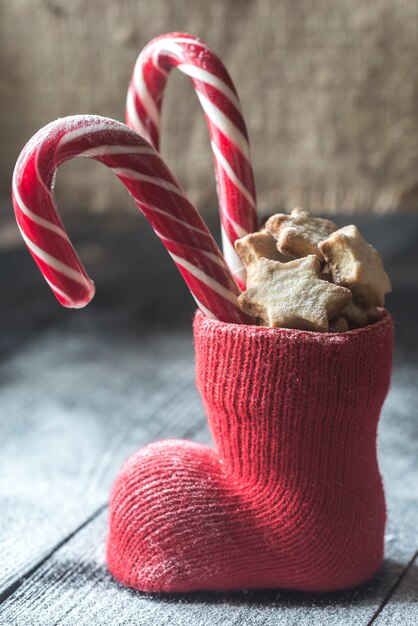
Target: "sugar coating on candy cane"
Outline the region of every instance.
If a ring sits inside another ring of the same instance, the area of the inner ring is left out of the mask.
[[[109,155],[124,154],[144,154],[153,155],[155,151],[151,148],[146,146],[116,146],[107,145],[96,148],[87,149],[78,155],[84,157],[93,158],[99,156]]]
[[[148,44],[138,57],[133,76],[132,84],[141,100],[141,104],[146,110],[147,115],[154,123],[158,131],[160,123],[160,111],[147,86],[147,79],[144,75],[144,64],[150,55],[153,60],[153,69],[159,72],[163,69],[159,64],[159,55],[169,53],[181,59],[186,51],[177,43],[180,42],[189,46],[204,48],[208,54],[220,64],[219,60],[205,44],[196,38],[177,37],[175,33],[159,37]],[[224,75],[231,84],[231,88],[222,80],[201,67],[188,63],[178,63],[174,66],[190,77],[212,86],[225,95],[235,107],[241,119],[241,123],[245,130],[239,100],[232,83],[224,67],[221,65]],[[197,94],[203,104],[207,106],[207,113],[209,117],[211,112],[215,115],[222,115],[220,124],[224,124],[226,129],[232,128],[236,132],[236,141],[240,146],[242,151],[249,157],[249,150],[248,139],[234,126],[233,122],[223,115],[220,109],[196,88]],[[135,105],[135,93],[130,89],[128,93],[127,111],[128,117],[133,113],[133,117],[138,117]],[[197,54],[193,59],[194,63],[204,63]],[[173,69],[174,63],[169,69]],[[166,86],[164,82],[162,89]],[[157,148],[159,138],[157,137]]]
[[[235,240],[257,230],[256,197],[247,132],[238,96],[230,77],[220,60],[207,45],[200,40],[184,33],[170,33],[156,38],[147,45],[137,59],[127,97],[126,123],[144,134],[157,149],[160,142],[160,121],[162,100],[169,72],[175,67],[191,79],[208,123],[214,158],[220,207],[222,240],[226,260],[240,287],[245,287],[245,268],[234,247]]]
[[[201,218],[157,152],[137,133],[120,122],[96,116],[75,116],[55,121],[42,129],[28,142],[18,159],[13,176],[12,193],[17,221],[24,240],[48,283],[59,301],[66,306],[77,308],[86,305],[94,295],[94,284],[86,273],[62,225],[53,194],[55,174],[59,166],[67,160],[81,156],[94,159],[108,166],[120,179],[133,197],[139,209],[144,213],[177,265],[198,304],[206,315],[229,322],[247,321],[240,312],[237,301],[239,290],[212,236]]]

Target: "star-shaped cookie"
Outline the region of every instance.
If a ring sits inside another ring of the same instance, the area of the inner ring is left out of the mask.
[[[327,332],[329,324],[329,319],[335,318],[351,299],[352,295],[349,290],[320,279],[320,262],[316,256],[312,255],[285,263],[262,258],[249,266],[247,277],[247,290],[239,296],[238,301],[243,311],[255,317],[260,317],[264,324],[273,327],[284,327]]]
[[[348,303],[341,312],[341,316],[347,321],[351,328],[358,328],[367,325],[368,321],[368,316],[366,311],[354,299]]]
[[[329,321],[329,332],[339,333],[342,332],[346,332],[350,330],[350,329],[347,322],[345,318],[341,316],[339,316]]]
[[[240,239],[236,240],[234,245],[244,264],[247,267],[261,258],[265,258],[278,261],[284,261],[289,259],[281,254],[277,248],[275,238],[265,229],[265,228],[256,233],[251,233]]]
[[[320,250],[330,267],[333,278],[335,284],[342,285],[349,288],[364,308],[383,306],[385,294],[391,291],[391,283],[386,273],[380,256],[373,246],[367,243],[354,225],[350,225],[336,231],[318,246]]]
[[[283,253],[297,258],[313,254],[317,255],[320,260],[323,260],[322,254],[318,248],[318,244],[329,237],[328,236],[338,228],[332,221],[325,219],[311,216],[308,212],[298,208],[294,208],[290,215],[282,214],[276,214],[269,218],[266,223],[266,227],[276,240],[279,251]]]

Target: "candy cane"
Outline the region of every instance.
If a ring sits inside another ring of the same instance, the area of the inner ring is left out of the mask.
[[[210,48],[200,40],[184,33],[171,33],[156,38],[147,45],[138,57],[128,91],[126,123],[141,133],[158,149],[160,140],[160,117],[162,100],[169,72],[174,67],[190,77],[204,111],[209,129],[214,157],[220,208],[223,246],[226,260],[234,276],[241,287],[245,287],[245,269],[234,248],[234,241],[257,229],[256,197],[247,132],[238,96],[232,81],[223,64]]]
[[[122,182],[133,197],[138,207],[148,219],[178,267],[198,305],[205,314],[216,319],[232,322],[246,321],[237,303],[238,288],[216,244],[201,217],[187,198],[160,156],[140,135],[120,122],[97,116],[72,116],[55,121],[41,129],[27,144],[20,155],[14,171],[12,193],[16,218],[24,240],[49,285],[57,298],[64,306],[78,308],[86,305],[94,296],[94,285],[86,273],[64,229],[53,195],[54,178],[57,168],[65,161],[81,156],[91,158],[108,166]]]

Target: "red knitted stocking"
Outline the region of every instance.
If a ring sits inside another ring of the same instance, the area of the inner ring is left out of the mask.
[[[380,410],[387,392],[391,369],[392,321],[389,315],[372,326],[342,334],[324,334],[219,323],[197,313],[194,326],[198,384],[216,445],[216,450],[186,441],[168,441],[151,444],[132,456],[121,470],[113,489],[110,507],[110,531],[107,557],[110,570],[124,584],[146,591],[224,590],[275,587],[309,590],[335,590],[364,582],[378,569],[382,561],[385,518],[384,495],[376,457],[376,429]]]

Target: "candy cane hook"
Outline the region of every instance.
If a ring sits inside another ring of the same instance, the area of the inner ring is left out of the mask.
[[[190,77],[205,114],[209,129],[214,157],[220,210],[223,246],[226,260],[239,285],[245,289],[245,269],[234,248],[234,241],[258,229],[254,180],[250,157],[250,151],[247,132],[238,96],[231,78],[220,60],[208,46],[200,40],[185,33],[170,33],[156,38],[145,47],[138,57],[128,91],[126,120],[127,124],[141,133],[159,150],[160,140],[160,118],[163,95],[169,72],[175,67]]]
[[[242,322],[246,320],[237,303],[238,288],[213,238],[199,214],[187,198],[162,159],[143,137],[120,122],[97,116],[72,116],[55,121],[41,129],[27,144],[20,155],[14,171],[12,193],[17,222],[23,237],[33,257],[58,300],[65,306],[78,308],[86,305],[94,296],[94,285],[86,273],[68,237],[60,218],[53,194],[54,179],[57,168],[64,162],[76,157],[88,157],[100,162],[110,168],[122,182],[133,197],[138,207],[146,216],[175,262],[202,311],[210,317],[229,322]]]

